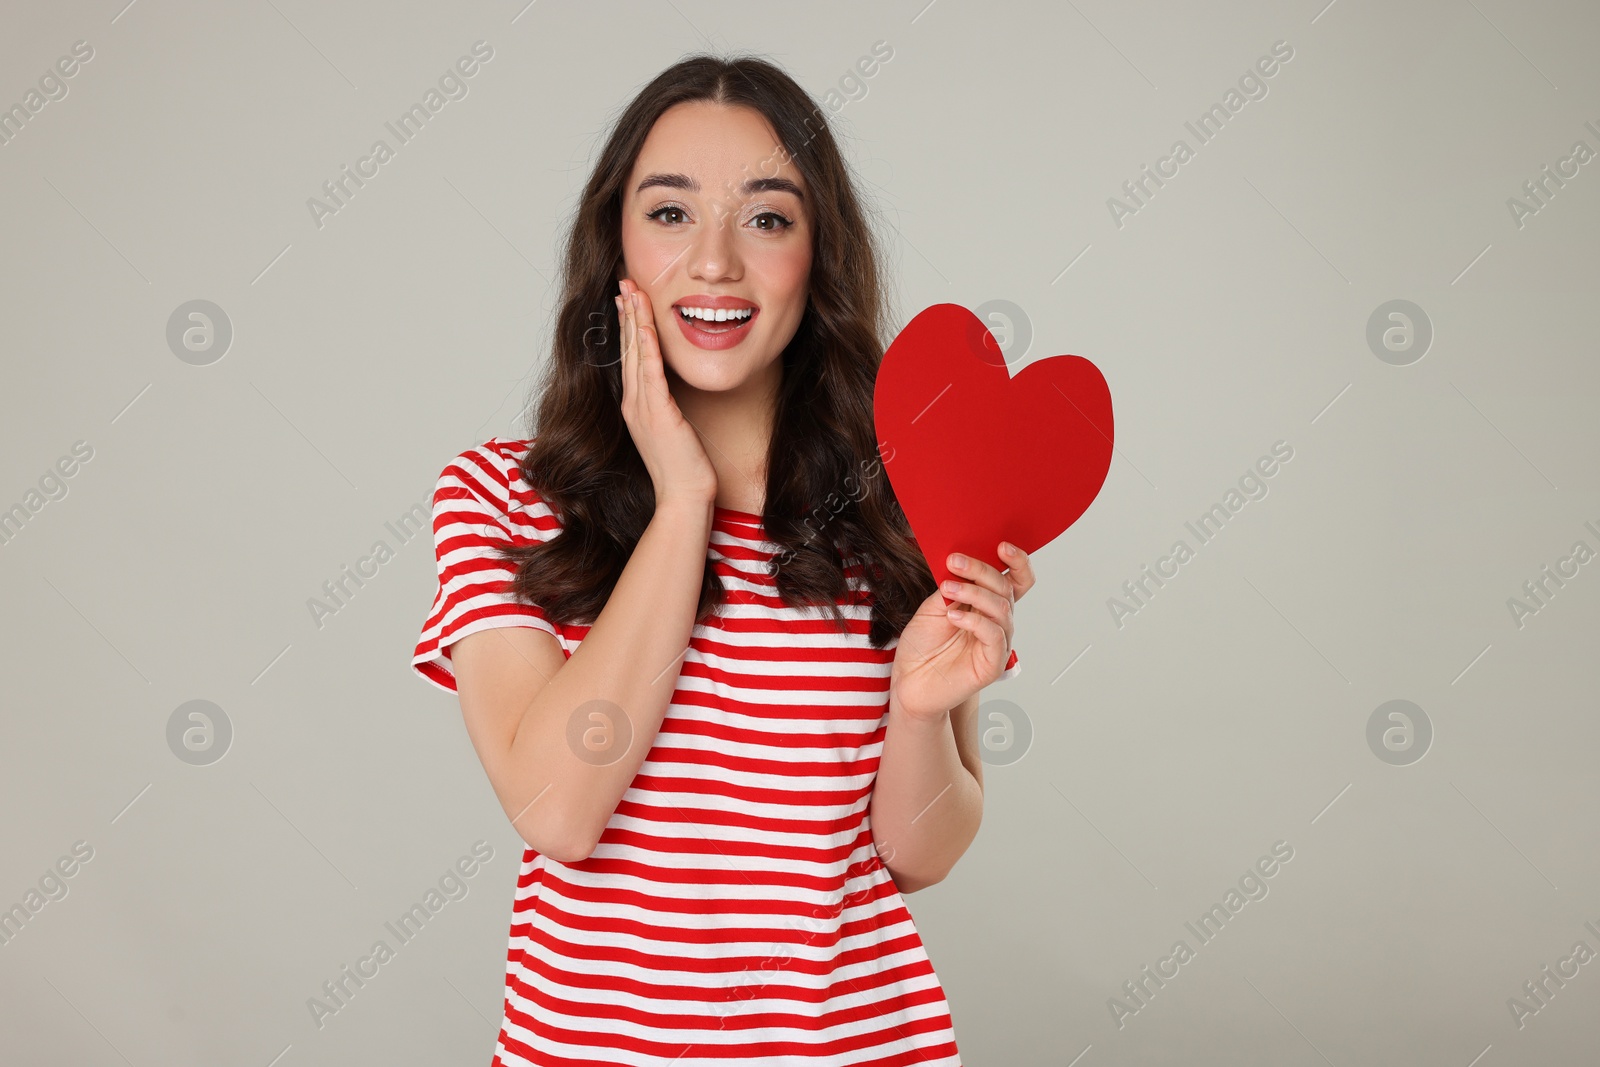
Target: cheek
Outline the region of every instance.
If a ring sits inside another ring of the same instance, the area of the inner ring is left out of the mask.
[[[629,269],[629,276],[644,287],[644,282],[662,275],[662,268],[682,250],[662,240],[652,240],[652,235],[641,227],[625,221],[621,233],[621,242],[624,261]]]
[[[807,284],[811,267],[811,256],[808,249],[797,252],[777,252],[764,263],[765,281],[770,290],[776,293],[791,294],[796,302],[803,307],[804,301],[800,294]]]
[[[666,279],[672,276],[669,267],[678,255],[677,251],[650,241],[647,237],[630,233],[628,227],[624,226],[621,242],[625,275],[644,292],[658,318],[670,309],[666,303]]]

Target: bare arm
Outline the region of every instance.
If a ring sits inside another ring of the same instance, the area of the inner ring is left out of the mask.
[[[951,552],[946,561],[952,572],[972,580],[949,579],[925,600],[901,632],[891,674],[888,723],[870,810],[874,842],[903,893],[942,881],[975,837],[982,817],[983,777],[977,725],[978,699],[984,687],[1005,674],[1014,632],[1014,603],[1036,583],[1028,553],[1001,541],[996,555],[1010,564],[1004,574],[986,562]]]
[[[528,845],[562,863],[587,859],[647,755],[665,715],[690,640],[703,582],[718,482],[697,432],[683,417],[670,393],[649,298],[629,279],[621,279],[617,297],[623,416],[654,486],[656,509],[600,614],[572,656],[567,660],[554,637],[541,630],[497,628],[468,635],[453,645],[452,662],[467,729],[504,810]]]
[[[974,694],[940,719],[926,720],[905,716],[893,698],[870,811],[874,840],[901,893],[911,893],[941,881],[970,846],[981,824],[983,804],[982,769],[978,753],[977,720],[978,697]]]
[[[659,504],[605,606],[569,660],[550,633],[532,628],[496,628],[467,635],[452,646],[451,656],[466,728],[503,808],[529,846],[563,863],[587,858],[645,758],[664,717],[689,643],[702,584],[712,519],[712,500],[685,499]],[[587,745],[569,745],[569,725],[577,714]],[[610,702],[583,708],[590,701]]]

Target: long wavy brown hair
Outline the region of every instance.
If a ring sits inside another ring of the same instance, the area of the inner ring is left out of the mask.
[[[501,548],[517,568],[511,591],[559,622],[589,625],[598,617],[655,511],[654,486],[621,413],[620,334],[613,300],[622,268],[621,215],[624,187],[654,121],[675,104],[698,101],[753,108],[765,116],[805,181],[815,217],[809,305],[782,359],[782,378],[769,447],[762,521],[765,538],[779,546],[769,567],[781,600],[790,607],[822,606],[847,630],[839,604],[871,603],[870,642],[879,649],[899,633],[936,584],[881,467],[893,451],[880,455],[873,419],[874,384],[890,324],[878,245],[822,108],[780,68],[758,58],[693,55],[664,70],[631,101],[610,132],[565,237],[560,301],[550,358],[542,375],[529,435],[535,440],[521,463],[521,476],[554,511],[563,529],[551,540]],[[695,622],[704,622],[725,597],[722,583],[708,558]],[[852,567],[865,588],[851,593],[846,570]]]

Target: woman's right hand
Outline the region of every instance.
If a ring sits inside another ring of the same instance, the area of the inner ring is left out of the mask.
[[[657,506],[672,498],[714,503],[719,482],[696,429],[684,418],[669,389],[649,297],[630,280],[624,279],[616,301],[619,314],[623,392],[621,412],[654,485]]]

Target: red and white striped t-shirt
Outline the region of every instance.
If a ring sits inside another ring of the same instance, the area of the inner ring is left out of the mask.
[[[890,672],[897,640],[880,650],[869,644],[870,591],[841,608],[851,625],[845,635],[821,608],[792,609],[781,603],[765,566],[777,546],[762,539],[759,516],[715,507],[708,552],[727,594],[709,625],[695,625],[669,707],[649,752],[588,859],[568,865],[526,848],[516,886],[496,1065],[572,1065],[886,1067],[914,1064],[961,1067],[948,1004],[905,903],[872,841],[868,810],[887,723]],[[514,571],[493,550],[497,542],[527,543],[557,536],[560,522],[521,477],[518,464],[532,441],[493,439],[456,457],[438,478],[432,510],[440,583],[413,658],[415,672],[443,690],[456,691],[448,645],[468,634],[499,625],[545,629],[570,657],[589,627],[558,624],[503,591]],[[852,596],[865,588],[853,566],[847,573]],[[1012,649],[1005,677],[1021,669]]]

